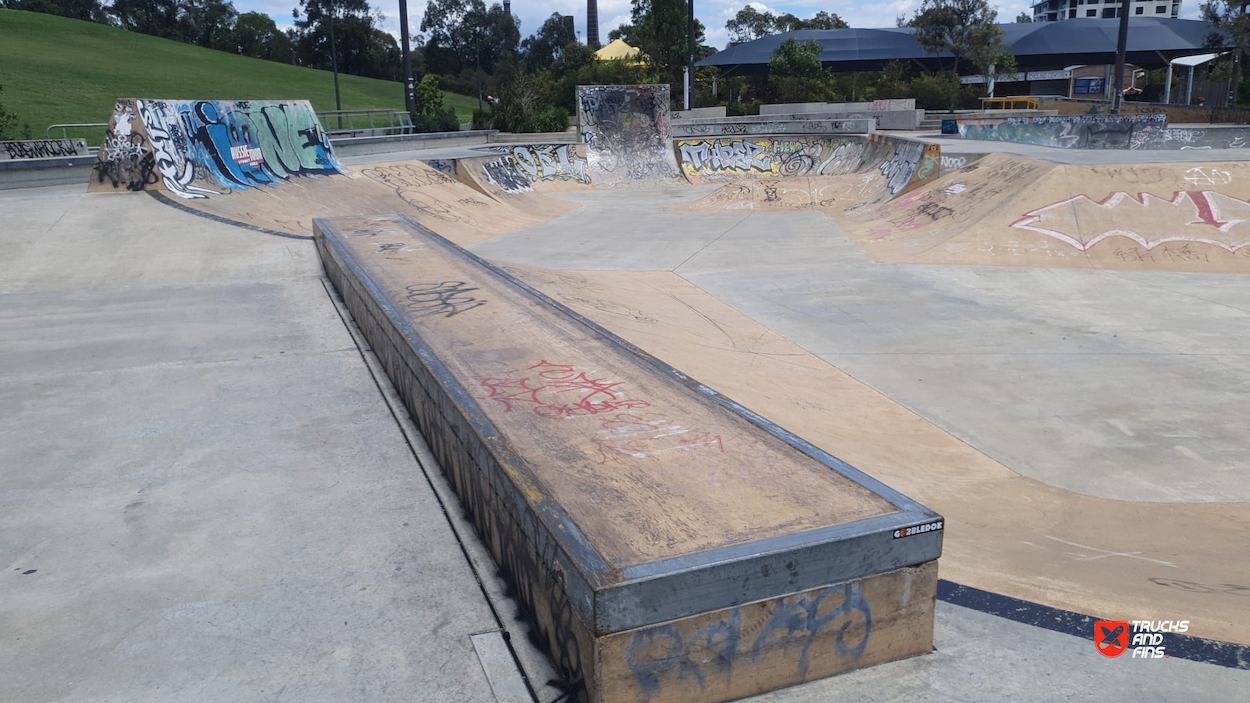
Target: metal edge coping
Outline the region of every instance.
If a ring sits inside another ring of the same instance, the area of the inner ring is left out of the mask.
[[[626,581],[644,581],[712,566],[731,564],[774,555],[788,553],[799,547],[815,547],[842,543],[853,538],[881,534],[892,534],[893,530],[945,520],[926,513],[904,511],[811,530],[731,545],[701,552],[623,568],[621,572]],[[937,553],[917,559],[916,564],[938,558],[940,551],[940,545]]]
[[[641,567],[654,570],[595,593],[596,632],[607,633],[624,631],[676,619],[770,599],[932,562],[941,552],[943,530],[896,539],[891,532],[893,514],[822,529],[808,534],[790,535],[761,542],[749,542],[729,548],[740,552],[710,565],[682,557]],[[918,516],[914,524],[924,522],[924,516]],[[749,551],[766,544],[765,550]]]
[[[531,503],[510,477],[506,477],[520,503],[529,504],[553,540],[564,551],[569,562],[575,566],[592,597],[596,587],[609,583],[619,572],[606,563],[584,536],[571,518],[514,452],[506,438],[481,412],[476,403],[409,324],[397,312],[373,281],[341,244],[332,225],[322,218],[313,218],[313,230],[324,234],[314,238],[326,243],[345,267],[352,272],[407,341],[430,373],[441,383],[480,440],[492,453],[504,452],[514,468],[524,473],[542,496],[540,504]],[[548,523],[548,514],[559,520],[558,530]],[[583,613],[587,622],[593,622],[593,613]]]

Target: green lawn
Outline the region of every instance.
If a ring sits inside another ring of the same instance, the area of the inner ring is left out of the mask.
[[[98,24],[25,11],[0,9],[0,104],[32,127],[33,137],[42,139],[47,125],[58,123],[107,122],[117,97],[136,97],[181,99],[308,99],[316,110],[335,110],[333,73],[249,58],[130,32]],[[340,75],[343,109],[404,108],[402,83]],[[462,123],[469,121],[477,99],[448,93],[446,104],[455,108]],[[70,135],[88,137],[90,144],[98,144],[103,134],[79,132]]]

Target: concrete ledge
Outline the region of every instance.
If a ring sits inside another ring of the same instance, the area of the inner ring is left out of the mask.
[[[832,120],[841,121],[863,119],[870,119],[874,121],[877,129],[900,130],[915,130],[924,118],[924,110],[894,110],[892,111],[877,111],[771,114],[752,115],[720,118],[706,118],[689,121],[701,123],[705,122],[728,123],[732,124],[793,121],[798,122]],[[684,123],[674,123],[674,127]]]
[[[401,135],[333,138],[334,151],[340,156],[359,156],[411,150],[483,145],[491,142],[493,136],[499,133],[495,130],[472,130],[454,132],[424,133]]]
[[[673,138],[762,135],[818,135],[841,134],[868,134],[876,131],[875,119],[853,119],[837,120],[813,118],[800,120],[754,120],[750,121],[708,120],[687,120],[671,124]]]
[[[510,581],[565,679],[579,688],[580,701],[715,701],[731,699],[930,650],[941,517],[642,352],[497,268],[402,216],[314,220],[315,241],[330,278],[409,409],[494,558]]]
[[[0,161],[0,190],[59,185],[78,184],[86,186],[91,176],[93,166],[96,160],[96,156],[69,156],[47,158],[11,160]]]
[[[576,129],[572,128],[563,132],[545,133],[519,133],[501,132],[492,136],[491,143],[549,144],[554,143],[582,143],[581,137]]]

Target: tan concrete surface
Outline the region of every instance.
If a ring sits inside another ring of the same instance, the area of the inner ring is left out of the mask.
[[[1184,613],[1194,620],[1191,634],[1250,644],[1250,599],[1169,588],[1151,579],[1209,584],[1244,584],[1250,548],[1243,536],[1250,527],[1250,504],[1161,504],[1099,499],[1062,490],[1022,476],[671,273],[546,271],[513,265],[507,268],[539,289],[660,358],[946,516],[948,523],[942,567],[943,579],[1079,612],[1132,619],[1146,612]],[[1108,561],[1115,553],[1142,557]]]

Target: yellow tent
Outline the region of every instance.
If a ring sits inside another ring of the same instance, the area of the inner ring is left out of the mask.
[[[638,47],[633,47],[629,45],[621,39],[617,39],[595,52],[595,56],[596,60],[604,61],[622,59],[641,58],[641,51]]]

